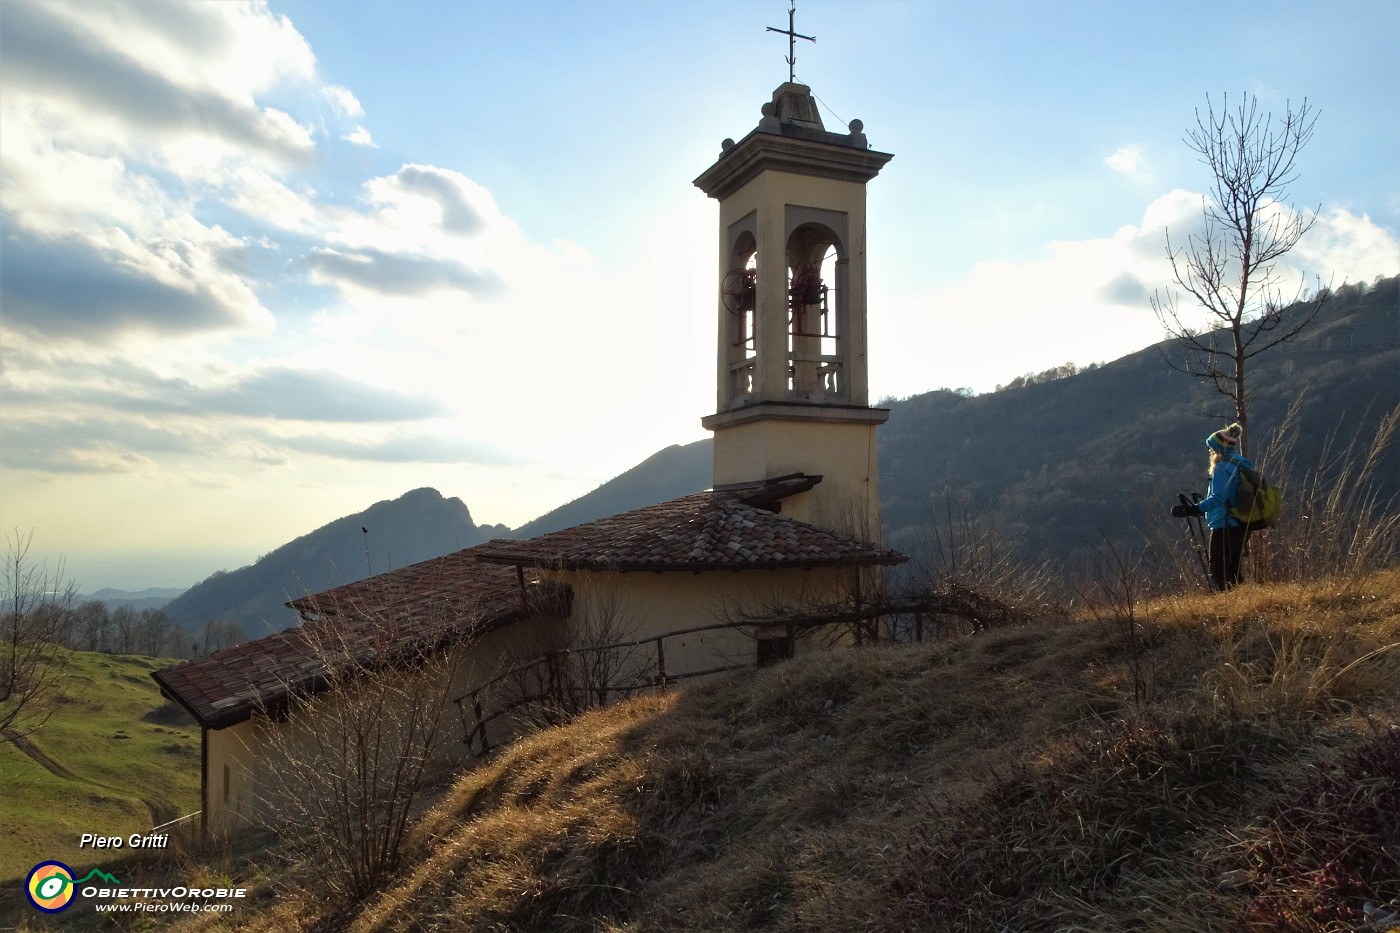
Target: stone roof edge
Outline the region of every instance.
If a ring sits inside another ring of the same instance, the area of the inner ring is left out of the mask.
[[[485,552],[478,556],[480,560],[499,564],[536,567],[541,569],[562,571],[629,572],[651,572],[656,573],[679,572],[697,573],[716,572],[739,572],[784,569],[810,569],[819,567],[868,566],[890,566],[908,562],[909,556],[891,549],[880,549],[867,545],[874,554],[822,559],[780,559],[758,560],[729,563],[705,562],[657,562],[635,561],[579,560],[532,561],[518,554]],[[516,543],[511,539],[495,539],[503,544]]]
[[[150,676],[156,681],[162,696],[168,700],[176,703],[182,708],[203,728],[210,728],[203,715],[192,706],[178,689],[167,682],[163,675],[178,668],[181,665],[173,665],[151,672]]]
[[[235,725],[252,717],[259,707],[271,709],[283,708],[292,694],[314,695],[329,689],[324,677],[319,672],[309,672],[300,677],[289,679],[281,684],[282,688],[258,700],[242,699],[225,707],[216,715],[206,716],[182,693],[178,685],[172,683],[163,675],[190,664],[195,664],[217,656],[211,655],[203,659],[194,659],[153,672],[149,675],[156,681],[163,695],[179,704],[204,728],[220,729]],[[478,636],[532,616],[550,605],[546,603],[538,606],[521,605],[517,608],[494,615],[470,634]],[[228,657],[227,652],[236,652],[239,648],[269,639],[284,637],[299,630],[294,628],[271,634],[218,653],[220,663]],[[443,633],[436,648],[440,648],[452,639],[450,633]]]

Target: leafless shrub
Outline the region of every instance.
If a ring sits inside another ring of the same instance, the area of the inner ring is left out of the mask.
[[[946,486],[939,507],[931,508],[920,535],[910,549],[912,559],[901,589],[913,592],[934,592],[947,587],[961,588],[1020,607],[1041,607],[1058,603],[1063,595],[1060,573],[1049,562],[1031,563],[1022,558],[1017,542],[981,519],[969,501],[957,499]]]
[[[308,657],[305,667],[315,672],[320,690],[313,694],[290,683],[286,705],[261,710],[263,746],[256,753],[270,765],[259,799],[263,825],[284,840],[290,851],[317,864],[322,883],[338,894],[355,899],[365,897],[398,869],[409,819],[447,739],[442,713],[451,693],[460,654],[435,644],[406,644],[393,620],[367,611],[331,614],[302,626]]]
[[[1392,448],[1400,422],[1400,404],[1382,416],[1372,431],[1356,433],[1343,443],[1334,431],[1328,437],[1317,463],[1305,466],[1297,463],[1293,453],[1298,435],[1299,400],[1295,402],[1260,462],[1285,491],[1285,516],[1280,526],[1251,536],[1254,578],[1265,582],[1289,582],[1315,579],[1356,580],[1368,572],[1393,563],[1400,554],[1400,510],[1393,499],[1382,496],[1379,476],[1395,466]]]
[[[0,694],[0,734],[5,742],[31,733],[41,727],[53,712],[57,685],[66,665],[68,654],[65,648],[73,626],[76,583],[65,580],[62,563],[52,571],[45,565],[36,565],[29,555],[34,532],[22,533],[16,529],[13,537],[6,535],[3,602],[0,606]]]
[[[1137,612],[1150,586],[1143,569],[1142,553],[1132,554],[1117,548],[1105,534],[1102,545],[1092,555],[1086,581],[1079,588],[1080,598],[1087,612],[1125,645],[1126,663],[1132,688],[1134,704],[1140,709],[1150,704],[1156,696],[1156,673],[1148,660],[1148,648],[1158,635]]]
[[[636,622],[614,595],[580,586],[582,592],[575,595],[576,613],[567,625],[514,647],[502,660],[510,675],[499,686],[488,705],[513,709],[516,720],[537,727],[561,723],[591,708],[600,707],[651,682],[656,661],[644,645],[636,641]]]

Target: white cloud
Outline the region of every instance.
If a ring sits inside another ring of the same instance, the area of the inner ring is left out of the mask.
[[[338,112],[349,118],[359,119],[364,116],[364,109],[360,102],[350,90],[342,86],[336,85],[329,85],[324,88],[324,92],[327,98]]]
[[[1202,198],[1196,193],[1173,189],[1146,206],[1140,225],[1125,225],[1106,238],[1048,243],[1046,257],[1032,262],[979,262],[960,280],[922,294],[877,296],[871,307],[898,309],[872,321],[872,395],[905,396],[934,388],[968,386],[982,392],[1025,372],[1038,372],[1065,362],[1086,363],[1116,359],[1166,338],[1150,306],[1149,296],[1177,293],[1165,251],[1165,230],[1170,229],[1174,246],[1185,246],[1186,236],[1199,230]],[[1335,208],[1321,214],[1312,232],[1277,265],[1276,278],[1283,287],[1315,272],[1327,280],[1365,281],[1400,270],[1400,239],[1366,219]],[[1188,327],[1209,324],[1206,314],[1184,300],[1177,304]]]
[[[346,134],[342,135],[341,139],[350,143],[368,148],[378,148],[368,130],[361,125],[356,124],[352,130]]]
[[[711,261],[676,261],[713,255],[713,205],[689,191],[680,206],[648,205],[654,222],[626,270],[606,269],[577,243],[533,241],[480,184],[458,171],[416,162],[364,179],[358,190],[300,157],[314,146],[372,145],[360,103],[347,88],[317,82],[314,58],[289,23],[258,4],[177,4],[168,22],[144,5],[107,4],[88,22],[74,4],[37,2],[4,42],[40,36],[53,59],[22,52],[21,80],[3,86],[6,235],[6,287],[19,300],[5,340],[16,347],[0,384],[23,435],[9,462],[31,468],[132,469],[148,477],[227,474],[228,468],[288,470],[308,457],[389,464],[542,461],[561,489],[599,482],[672,440],[677,409],[693,424],[713,403]],[[601,431],[617,440],[584,468],[567,452],[592,443]],[[143,462],[109,458],[101,452],[124,441]],[[116,345],[142,366],[124,370],[106,355]],[[16,273],[11,258],[34,258]]]
[[[493,198],[485,188],[458,172],[422,164],[407,164],[393,175],[369,180],[364,186],[367,197],[376,212],[366,219],[377,230],[386,231],[389,237],[397,241],[406,236],[415,237],[412,246],[451,248],[440,236],[471,236],[500,221],[501,215]]]
[[[676,322],[712,327],[708,284],[682,288],[674,280],[676,244],[698,239],[685,253],[710,254],[712,217],[655,206],[657,226],[627,271],[605,270],[577,243],[532,241],[499,207],[488,189],[457,171],[415,162],[365,180],[358,191],[320,188],[329,182],[293,157],[314,143],[308,127],[361,118],[364,110],[347,88],[316,84],[314,59],[289,24],[260,5],[183,5],[165,22],[142,6],[106,5],[92,22],[83,22],[72,4],[41,4],[5,38],[41,35],[58,62],[77,66],[65,76],[31,54],[20,81],[3,87],[6,237],[6,340],[14,349],[0,384],[14,416],[7,463],[32,470],[132,471],[148,475],[226,475],[224,464],[278,470],[307,455],[362,462],[501,463],[522,457],[550,460],[597,432],[600,421],[622,437],[593,469],[600,481],[667,442],[683,370],[686,399],[711,397],[711,340],[673,334]],[[294,114],[261,100],[269,90],[307,108]],[[104,354],[117,345],[142,365],[123,368]],[[356,122],[343,133],[354,144],[373,145]],[[578,464],[560,461],[556,471],[578,483]],[[234,351],[230,335],[261,337]],[[696,419],[708,406],[685,402]],[[149,94],[169,109],[155,114]]]
[[[104,153],[118,151],[141,155],[182,178],[208,170],[210,163],[240,153],[281,160],[302,158],[310,149],[310,132],[277,107],[260,106],[254,96],[281,80],[310,78],[309,50],[285,21],[274,20],[264,7],[233,4],[81,4],[40,2],[5,6],[6,118],[17,108],[34,113],[52,131],[57,145]]]
[[[429,292],[445,289],[461,292],[464,296],[486,297],[499,292],[502,287],[499,277],[491,271],[476,269],[451,258],[424,252],[385,251],[376,248],[345,251],[318,246],[297,262],[297,266],[307,270],[313,282],[336,285],[342,293],[367,292],[377,296],[420,297]]]
[[[271,177],[272,167],[291,164],[311,147],[310,131],[284,110],[259,103],[255,95],[281,83],[307,84],[314,79],[314,57],[287,20],[272,16],[263,4],[109,3],[40,2],[5,5],[2,40],[7,77],[0,89],[0,152],[7,180],[0,197],[5,226],[4,287],[10,342],[36,336],[102,343],[143,337],[269,331],[273,323],[244,268],[249,243],[221,225],[220,199],[246,208],[283,191]],[[276,203],[287,224],[305,223],[306,211],[288,207],[297,199],[283,196]]]
[[[214,259],[207,248],[187,241],[137,245],[118,230],[107,240],[78,237],[48,239],[33,237],[13,240],[5,246],[8,269],[0,285],[8,326],[41,339],[55,338],[104,344],[126,336],[165,336],[234,329],[254,329],[267,318],[246,284],[211,269]]]
[[[1400,240],[1393,231],[1389,231],[1374,223],[1369,216],[1353,214],[1345,209],[1335,207],[1324,211],[1313,228],[1297,245],[1292,257],[1301,270],[1321,278],[1322,282],[1337,287],[1345,283],[1370,283],[1375,277],[1395,275],[1400,268]]]
[[[324,224],[323,215],[324,208],[317,203],[315,190],[295,190],[287,182],[257,165],[244,165],[235,169],[231,176],[223,206],[243,214],[253,222],[267,225],[274,228],[273,232],[286,231],[309,234],[319,231]],[[275,242],[264,237],[264,246],[275,247]]]
[[[1174,189],[1156,198],[1146,207],[1141,224],[1137,228],[1146,236],[1162,234],[1171,229],[1174,238],[1184,243],[1186,234],[1198,232],[1201,228],[1202,209],[1205,202],[1202,194],[1181,189]],[[1166,246],[1160,239],[1156,248],[1160,251]]]
[[[1103,160],[1105,165],[1115,172],[1127,176],[1137,175],[1145,170],[1145,156],[1140,146],[1136,144],[1132,144],[1121,147]]]

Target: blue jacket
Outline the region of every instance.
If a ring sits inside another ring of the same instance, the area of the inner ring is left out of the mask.
[[[1240,465],[1252,469],[1254,465],[1250,459],[1233,454],[1229,459],[1220,460],[1212,471],[1207,495],[1198,504],[1204,513],[1207,526],[1213,530],[1242,525],[1239,521],[1229,515],[1229,510],[1236,504],[1240,475]]]

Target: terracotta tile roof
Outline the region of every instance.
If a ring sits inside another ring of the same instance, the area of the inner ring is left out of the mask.
[[[293,601],[288,604],[312,622],[152,674],[165,693],[185,706],[205,728],[224,728],[249,718],[259,707],[277,708],[294,692],[326,689],[323,655],[310,640],[319,619],[334,617],[346,620],[347,651],[359,658],[392,657],[394,652],[436,647],[540,613],[567,613],[568,588],[540,582],[533,568],[686,571],[892,564],[907,560],[904,555],[784,517],[773,510],[783,498],[813,488],[822,477],[798,474],[757,483],[738,484],[665,502],[525,541],[497,540]],[[382,619],[393,620],[390,642],[384,643]],[[528,606],[521,594],[521,580],[526,584]]]
[[[525,575],[532,605],[523,604],[517,569],[478,561],[474,547],[293,601],[290,605],[312,619],[331,617],[347,619],[345,649],[363,660],[392,657],[394,653],[436,647],[470,634],[481,633],[538,612],[559,608],[562,588],[542,585]],[[318,623],[312,622],[153,673],[165,694],[183,704],[205,727],[222,728],[245,720],[263,705],[273,708],[285,703],[290,692],[317,691],[325,687],[324,651],[318,649],[309,636]],[[378,620],[393,620],[388,642]]]
[[[737,570],[799,567],[895,564],[908,559],[902,553],[878,547],[783,516],[761,506],[775,499],[771,487],[756,486],[716,490],[687,496],[524,541],[497,539],[477,548],[480,560],[524,566],[570,570],[674,571]]]

